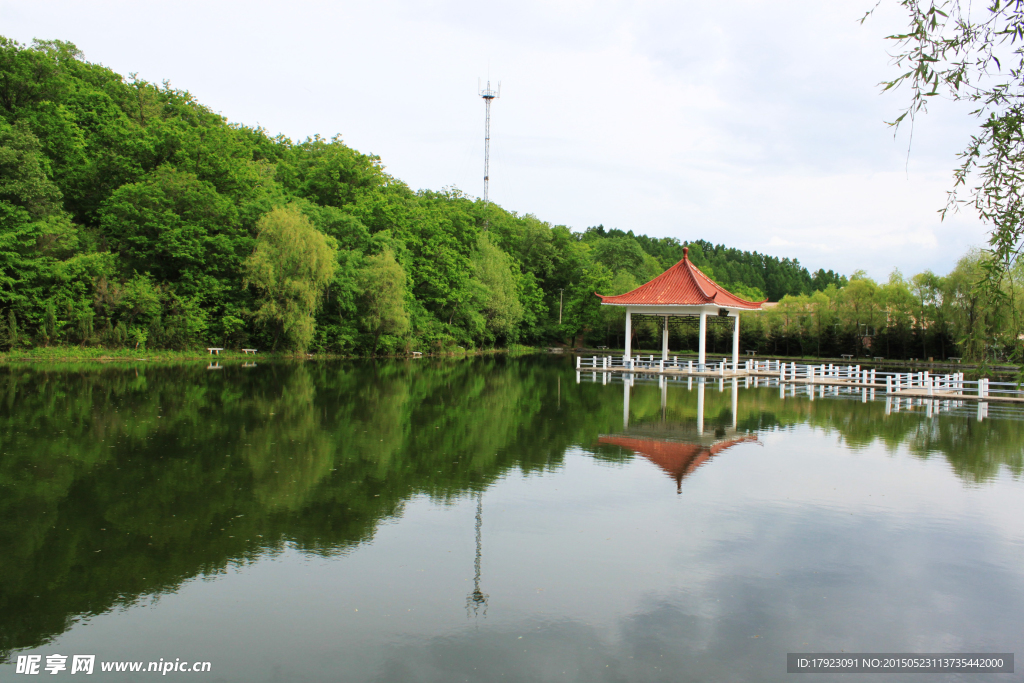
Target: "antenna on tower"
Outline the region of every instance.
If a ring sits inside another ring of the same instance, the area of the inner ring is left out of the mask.
[[[496,90],[492,90],[489,79],[485,88],[479,90],[479,96],[483,98],[485,102],[485,137],[484,160],[484,182],[483,199],[485,214],[484,227],[485,231],[489,226],[486,210],[489,199],[489,158],[490,136],[490,111],[492,100],[496,99],[500,97],[500,81]]]

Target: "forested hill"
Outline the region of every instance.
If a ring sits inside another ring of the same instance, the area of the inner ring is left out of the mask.
[[[347,353],[380,353],[571,339],[608,323],[592,292],[619,293],[641,284],[681,257],[683,242],[594,227],[581,233],[482,203],[455,190],[416,192],[387,173],[379,158],[352,150],[338,137],[295,141],[223,119],[182,90],[122,76],[88,61],[70,43],[37,41],[28,47],[0,37],[0,348],[62,344],[182,348],[205,346],[314,349]],[[844,281],[831,272],[810,274],[796,262],[690,241],[692,258],[724,285],[752,298],[802,293]]]

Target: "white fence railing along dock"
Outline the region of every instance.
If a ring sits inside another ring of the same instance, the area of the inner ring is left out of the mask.
[[[881,371],[852,364],[803,364],[771,359],[759,360],[747,359],[734,364],[729,358],[711,359],[701,367],[692,359],[682,359],[678,356],[670,356],[666,359],[653,355],[627,357],[606,355],[595,356],[576,356],[576,369],[611,372],[637,372],[728,377],[756,376],[776,379],[781,383],[797,383],[850,386],[909,396],[934,396],[1015,401],[1024,401],[1024,386],[1018,383],[993,381],[988,378],[967,380],[962,372],[946,373]]]

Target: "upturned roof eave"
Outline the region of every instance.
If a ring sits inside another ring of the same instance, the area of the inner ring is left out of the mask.
[[[655,278],[626,293],[619,295],[604,296],[594,292],[601,300],[602,305],[654,307],[694,307],[711,306],[725,309],[742,310],[760,310],[767,299],[761,302],[746,301],[729,292],[709,278],[688,259],[688,248],[684,248],[684,256],[681,260]],[[621,299],[633,297],[655,299],[665,295],[670,290],[675,290],[675,294],[689,290],[689,294],[704,300],[682,302],[660,301],[635,302]],[[720,294],[728,298],[729,302],[716,301]],[[647,296],[647,292],[655,292],[654,296]],[[708,288],[712,290],[709,295]]]
[[[768,302],[767,299],[760,302],[748,302],[744,301],[743,304],[721,303],[713,301],[680,303],[676,302],[661,302],[643,303],[611,301],[618,296],[603,296],[594,291],[594,295],[601,299],[601,305],[639,307],[690,307],[694,308],[703,307],[732,309],[743,310],[761,310],[762,305]]]

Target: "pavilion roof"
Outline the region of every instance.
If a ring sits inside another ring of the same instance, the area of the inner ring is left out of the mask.
[[[606,296],[594,293],[602,300],[602,304],[621,305],[681,305],[685,306],[714,305],[724,308],[735,308],[753,310],[758,310],[767,300],[759,302],[748,301],[732,294],[714,282],[696,267],[688,258],[688,248],[684,248],[684,258],[654,279],[627,293],[613,296]]]
[[[710,446],[699,444],[611,435],[599,436],[598,443],[616,445],[641,455],[656,465],[676,481],[678,489],[682,480],[712,457],[729,448],[740,443],[758,441],[755,435],[744,435],[715,443]]]

